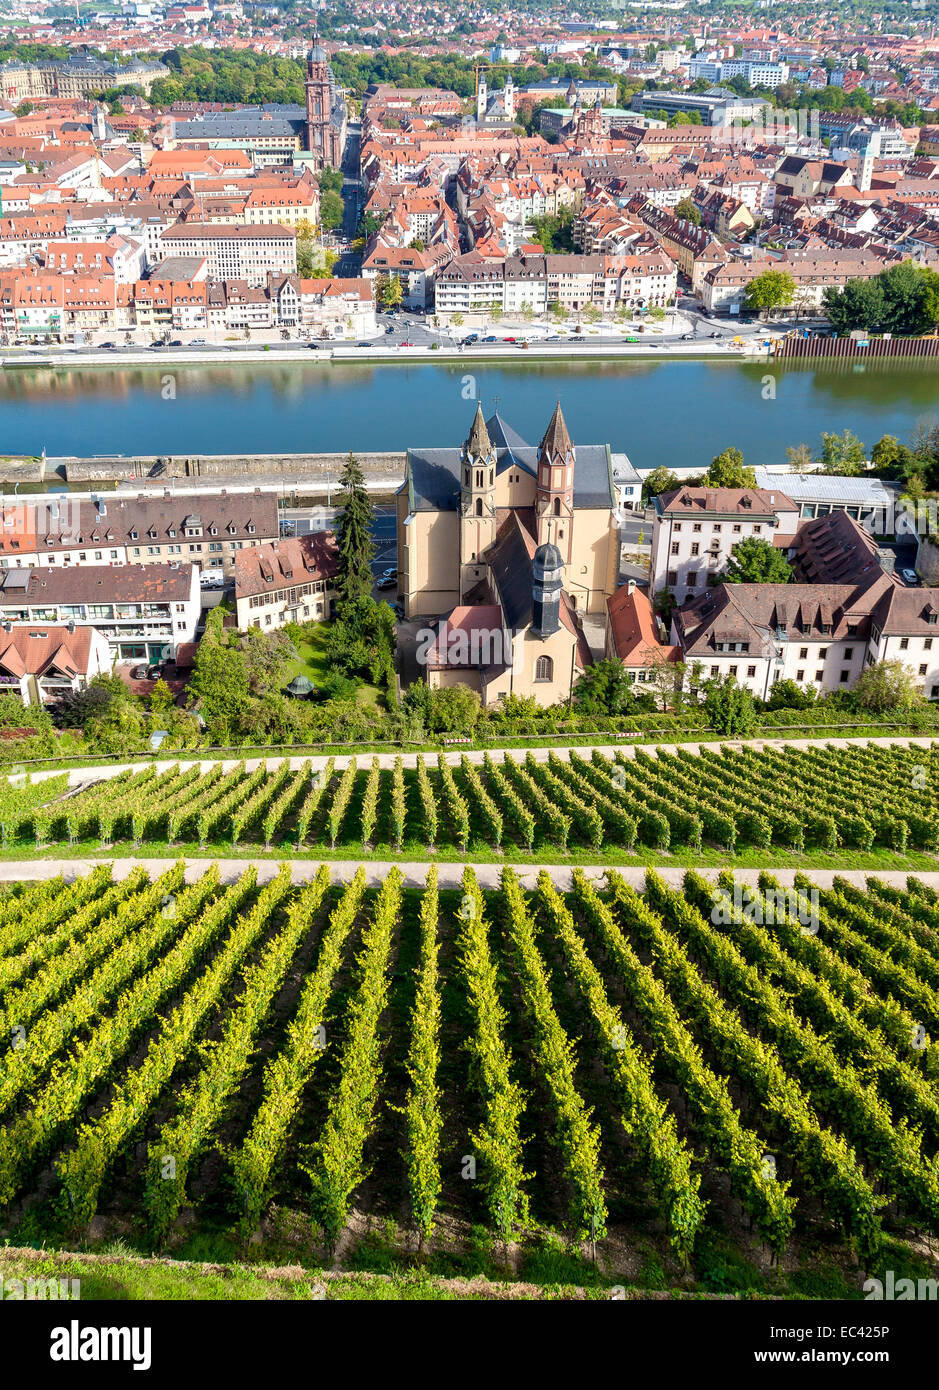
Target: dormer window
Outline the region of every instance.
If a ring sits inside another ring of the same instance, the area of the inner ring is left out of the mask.
[[[135,540],[139,539],[137,530],[132,530],[131,535],[131,540]]]
[[[151,527],[148,531],[148,536],[151,540],[155,540],[157,537],[157,530]],[[98,538],[96,535],[92,537],[95,542]]]
[[[218,528],[213,525],[210,529],[210,534],[215,537],[218,533]]]
[[[255,534],[255,527],[253,523],[249,523],[246,529],[248,533],[252,535]]]

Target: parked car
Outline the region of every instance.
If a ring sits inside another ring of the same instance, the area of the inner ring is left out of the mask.
[[[393,606],[393,612],[398,620],[402,620],[404,616],[404,605],[400,602],[396,602]]]
[[[384,576],[379,579],[376,587],[381,590],[393,588],[397,586],[397,580],[396,576]]]
[[[470,345],[479,341],[479,335],[476,333],[472,333],[463,339],[463,345]]]
[[[356,346],[361,348],[363,347],[367,348],[372,346],[371,342],[367,340],[362,340],[357,342]]]
[[[386,567],[382,572],[382,578],[397,578],[398,571],[396,567]]]
[[[710,335],[710,339],[717,339],[722,335],[717,331],[713,331]]]
[[[208,345],[206,340],[202,338],[199,338],[192,341],[190,345],[193,346],[204,346]]]
[[[411,347],[415,345],[412,341],[408,340],[404,340],[400,345],[402,347]]]
[[[148,674],[149,668],[145,666],[140,666],[132,669],[130,674],[132,679],[137,680],[144,680],[149,678]]]
[[[112,349],[117,345],[113,342],[108,341],[101,344],[100,347],[103,349]]]
[[[900,572],[900,576],[906,585],[915,586],[919,584],[919,578],[915,571],[904,567]]]
[[[172,340],[169,344],[169,346],[174,348],[183,346],[182,340]]]
[[[489,335],[479,340],[484,343],[494,343],[500,341],[495,335]]]
[[[506,337],[503,341],[509,344],[516,344],[517,340],[515,337]]]
[[[393,334],[395,330],[395,325],[390,325],[386,327],[385,332],[386,335]]]

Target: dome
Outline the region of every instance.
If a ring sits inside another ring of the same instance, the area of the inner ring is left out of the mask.
[[[317,43],[313,45],[308,55],[309,61],[319,63],[328,63],[328,56],[325,50]]]
[[[561,570],[563,566],[562,556],[558,548],[550,542],[540,545],[536,550],[533,557],[533,568],[545,571]]]

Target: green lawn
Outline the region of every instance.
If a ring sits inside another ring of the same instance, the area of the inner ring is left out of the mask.
[[[293,641],[299,654],[298,659],[290,662],[286,673],[285,685],[299,675],[306,676],[318,690],[330,674],[326,659],[326,640],[330,625],[325,622],[308,627],[302,639]],[[364,707],[379,707],[381,703],[381,694],[378,687],[364,683],[357,691],[357,704]]]

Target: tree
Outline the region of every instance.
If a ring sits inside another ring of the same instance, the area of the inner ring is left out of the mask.
[[[409,244],[409,248],[418,251],[423,251],[425,247],[424,241],[418,237],[414,237]]]
[[[793,473],[802,474],[813,468],[815,460],[808,445],[803,442],[795,446],[788,446],[785,451],[788,465]]]
[[[603,659],[586,668],[573,687],[572,696],[573,704],[584,713],[600,715],[616,715],[626,713],[633,705],[634,697],[633,688],[622,662],[616,659]]]
[[[691,198],[689,197],[681,200],[675,207],[674,211],[676,216],[690,222],[696,226],[702,225],[702,217],[699,210]]]
[[[350,452],[348,461],[340,477],[341,492],[339,503],[341,510],[336,526],[339,557],[336,586],[339,597],[340,612],[357,600],[370,597],[373,580],[371,567],[374,551],[371,530],[373,518],[373,507],[367,492],[361,467],[354,454]]]
[[[161,677],[156,683],[150,695],[150,713],[159,716],[167,713],[175,706],[175,699],[172,690],[166,681]]]
[[[574,208],[563,208],[555,215],[536,216],[532,220],[532,240],[539,243],[546,253],[561,253],[573,251],[573,230]]]
[[[398,276],[390,275],[381,275],[376,288],[376,300],[384,308],[395,308],[402,303],[404,295],[402,283]]]
[[[24,117],[30,114],[34,109],[34,103],[24,99],[14,110],[15,117]]]
[[[733,446],[714,457],[705,478],[705,487],[756,488],[756,477],[753,468],[745,467],[742,453]]]
[[[588,303],[583,310],[583,317],[586,322],[594,324],[601,320],[602,316],[601,310],[592,303]]]
[[[782,551],[770,542],[758,537],[749,537],[736,545],[725,569],[724,581],[730,583],[775,583],[784,584],[790,582],[792,572],[788,561]]]
[[[871,463],[880,472],[906,475],[911,463],[917,463],[916,457],[908,447],[897,440],[894,436],[887,434],[875,443],[871,452]]]
[[[745,290],[744,303],[746,308],[759,310],[761,314],[792,303],[795,292],[795,283],[791,275],[783,271],[767,270],[749,282]]]
[[[823,432],[820,460],[823,472],[845,476],[856,476],[860,474],[866,462],[866,455],[863,444],[853,432],[846,428],[841,435],[831,432]]]
[[[899,660],[877,662],[865,670],[859,678],[852,693],[859,708],[874,712],[910,710],[921,701],[921,695],[914,682],[912,671]]]
[[[320,204],[320,225],[327,230],[332,230],[340,226],[343,220],[344,207],[342,197],[331,189],[321,195]]]
[[[804,709],[815,703],[816,697],[815,687],[802,688],[798,683],[791,679],[785,679],[775,683],[772,687],[767,707],[772,710],[784,708]]]
[[[235,635],[224,628],[224,614],[222,608],[214,608],[208,615],[204,634],[199,644],[188,688],[190,694],[199,704],[202,715],[213,735],[223,738],[237,728],[240,714],[247,702],[250,692],[246,664]]]
[[[754,698],[748,689],[737,684],[732,676],[711,678],[704,684],[705,695],[704,708],[709,721],[714,730],[725,737],[742,737],[752,732],[756,724],[756,708]]]
[[[663,493],[671,491],[678,487],[679,481],[675,473],[663,466],[659,466],[648,474],[643,481],[642,496],[644,502],[651,496],[657,496]]]
[[[466,685],[456,684],[429,692],[425,721],[429,729],[436,732],[471,736],[480,716],[481,702],[479,694]]]
[[[341,193],[343,185],[343,176],[340,169],[325,168],[317,174],[317,183],[321,193],[328,191]]]

